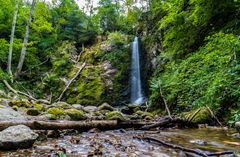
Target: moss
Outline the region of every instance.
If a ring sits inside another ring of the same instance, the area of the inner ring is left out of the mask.
[[[154,115],[152,113],[148,112],[146,112],[138,110],[138,111],[133,114],[140,116],[142,118],[148,117],[152,117],[153,119]]]
[[[99,112],[104,115],[107,115],[105,114],[109,112],[109,110],[100,110]]]
[[[44,105],[40,104],[34,104],[34,106],[33,104],[34,108],[38,109],[40,111],[44,111],[45,109]]]
[[[9,104],[10,106],[14,106],[21,107],[29,108],[33,106],[29,101],[25,100],[12,100]]]
[[[93,67],[85,68],[82,73],[79,79],[75,81],[75,82],[66,94],[68,98],[67,97],[67,102],[71,104],[77,103],[85,106],[90,105],[96,105],[101,101],[101,97],[105,89],[104,84],[101,77],[102,72],[100,67],[96,66]]]
[[[72,120],[83,120],[87,118],[84,113],[83,111],[80,111],[76,109],[69,109],[65,110],[65,113],[72,118],[70,119]]]
[[[100,111],[103,110],[113,111],[114,109],[112,106],[107,103],[103,103],[103,104],[98,107],[98,108]]]
[[[0,104],[0,108],[5,108],[5,106],[1,105]]]
[[[211,119],[211,115],[206,107],[202,107],[199,109],[201,109],[192,120],[193,123],[196,123],[201,124],[210,122],[212,118]],[[188,112],[183,113],[183,117],[186,119],[188,119],[195,114],[198,109],[193,110]]]
[[[51,114],[57,117],[63,116],[64,114],[64,110],[59,108],[53,107],[54,108],[49,108],[47,111],[47,113]]]
[[[123,114],[117,111],[113,111],[111,112],[106,113],[106,119],[109,120],[121,120],[121,121],[125,120],[124,116],[122,115]]]

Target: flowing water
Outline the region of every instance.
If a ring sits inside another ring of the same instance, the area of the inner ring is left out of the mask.
[[[138,36],[137,38],[136,36],[132,44],[132,55],[131,76],[131,103],[136,104],[143,104],[144,102],[144,97],[142,88],[141,73],[140,55],[139,40]]]
[[[198,157],[197,155],[191,154],[185,154],[184,152],[159,145],[155,143],[151,143],[134,138],[135,135],[148,136],[167,141],[168,143],[175,144],[188,148],[199,149],[208,153],[223,151],[232,151],[239,155],[240,151],[240,139],[231,136],[233,132],[215,128],[216,129],[209,129],[174,129],[159,131],[148,131],[126,130],[119,130],[99,132],[92,132],[67,134],[63,132],[62,137],[55,139],[50,138],[44,141],[37,141],[31,149],[25,149],[13,151],[0,152],[0,157],[31,157],[29,156],[38,157],[54,157],[62,151],[66,152],[67,157],[86,157],[90,156],[123,157],[185,157],[189,156]],[[227,155],[223,156],[227,157]]]

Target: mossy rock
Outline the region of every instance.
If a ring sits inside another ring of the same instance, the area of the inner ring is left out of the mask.
[[[198,112],[192,120],[193,124],[194,123],[200,124],[209,123],[212,119],[211,115],[206,107],[202,107],[199,112]],[[189,120],[190,117],[198,111],[196,110],[198,110],[200,109],[196,109],[188,112],[183,113],[183,118]]]
[[[139,110],[138,111],[134,113],[136,115],[140,117],[141,118],[145,118],[146,117],[151,118],[149,117],[153,118],[155,116],[153,114],[149,112],[146,112]]]
[[[65,109],[70,109],[71,107],[71,105],[65,102],[55,102],[57,103],[53,103],[51,106],[58,108]]]
[[[5,106],[1,105],[0,104],[0,108],[5,108]]]
[[[9,105],[12,106],[22,107],[29,108],[33,107],[33,105],[27,100],[11,100],[13,101],[9,102]]]
[[[75,109],[68,109],[64,111],[66,112],[65,113],[69,116],[70,116],[71,120],[83,120],[87,118],[84,113],[85,112]]]
[[[99,112],[104,115],[106,115],[106,113],[109,113],[109,110],[100,110]]]
[[[104,103],[98,107],[99,111],[104,110],[113,111],[114,109],[112,106],[107,103]]]
[[[124,121],[125,119],[125,118],[122,114],[122,113],[117,111],[114,111],[106,113],[106,119],[109,120],[119,120]]]
[[[28,110],[27,108],[27,113],[26,111],[27,115],[36,116],[40,114],[40,111],[38,109],[34,108],[29,108]]]
[[[63,116],[64,114],[64,110],[59,108],[53,107],[54,108],[49,108],[47,111],[47,113],[51,114],[57,117]]]
[[[40,104],[34,104],[34,106],[33,104],[34,108],[38,109],[40,111],[44,111],[45,109],[44,105]]]

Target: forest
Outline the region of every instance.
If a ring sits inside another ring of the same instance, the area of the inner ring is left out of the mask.
[[[240,0],[82,0],[0,0],[0,156],[58,156],[62,157],[71,156],[142,156],[146,157],[169,156],[224,156],[240,156],[240,29]]]

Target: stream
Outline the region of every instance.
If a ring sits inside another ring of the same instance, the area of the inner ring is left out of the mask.
[[[217,128],[203,128],[201,129],[171,129],[159,131],[152,131],[124,130],[102,131],[94,129],[88,132],[78,133],[75,131],[71,132],[62,132],[59,138],[49,138],[43,141],[37,141],[31,149],[23,149],[15,151],[8,151],[0,152],[0,157],[31,157],[29,156],[38,157],[49,157],[62,156],[60,152],[64,152],[69,157],[79,157],[98,156],[121,157],[180,157],[191,156],[198,157],[193,154],[185,154],[184,152],[168,148],[157,144],[137,139],[133,136],[140,135],[149,136],[166,141],[169,143],[183,146],[187,148],[201,149],[207,153],[223,151],[232,151],[239,155],[240,151],[240,138],[233,137],[232,135],[235,131],[228,130],[228,131]],[[235,156],[233,155],[224,155],[227,156]]]

